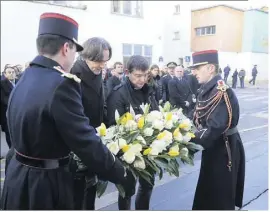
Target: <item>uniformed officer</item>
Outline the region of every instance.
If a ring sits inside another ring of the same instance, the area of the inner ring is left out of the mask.
[[[175,67],[178,65],[174,62],[169,62],[167,65],[168,71],[166,75],[165,75],[161,78],[162,90],[162,99],[163,103],[164,103],[170,99],[169,96],[168,82],[174,77],[174,73]]]
[[[102,143],[94,128],[90,126],[88,118],[84,115],[81,97],[80,79],[69,72],[74,60],[76,51],[80,51],[84,48],[77,43],[78,31],[78,23],[69,17],[55,13],[43,13],[40,18],[38,37],[36,42],[39,55],[31,62],[10,97],[7,117],[12,143],[15,153],[10,162],[6,175],[1,202],[1,208],[9,210],[38,210],[73,209],[73,196],[72,175],[68,170],[69,154],[71,150],[79,156],[85,165],[100,177],[115,183],[125,183],[125,170],[121,164]]]
[[[159,110],[158,105],[155,99],[155,94],[152,89],[154,88],[147,85],[147,81],[149,65],[147,61],[144,57],[137,55],[130,57],[127,66],[129,73],[126,81],[115,87],[111,93],[108,97],[107,101],[108,111],[108,117],[109,125],[115,125],[115,111],[117,110],[121,116],[125,113],[130,111],[130,104],[134,110],[135,114],[144,114],[140,106],[140,105],[148,103],[151,107],[150,110]],[[135,210],[149,210],[149,206],[155,178],[153,173],[151,179],[152,185],[146,181],[142,178],[139,178],[140,185],[138,191],[135,203]],[[131,197],[135,194],[136,184],[136,180],[133,176],[131,172],[127,171],[127,181],[124,187],[125,191],[125,198],[122,198],[119,194],[118,201],[118,206],[120,210],[131,210]]]
[[[190,141],[205,147],[202,153],[201,168],[199,178],[194,199],[193,206],[193,210],[234,210],[235,206],[242,207],[245,172],[245,155],[243,145],[237,128],[240,112],[237,98],[232,89],[227,86],[218,73],[218,52],[215,50],[209,50],[207,51],[197,52],[192,55],[193,59],[195,74],[198,80],[202,85],[198,97],[194,115],[194,122],[198,130],[195,134],[197,136]]]

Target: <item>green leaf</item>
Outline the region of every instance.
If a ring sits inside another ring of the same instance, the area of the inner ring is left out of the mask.
[[[119,184],[115,184],[116,188],[117,188],[119,193],[122,198],[125,198],[125,191],[123,186]]]
[[[105,181],[98,181],[97,185],[97,189],[96,192],[99,199],[104,193],[107,187],[108,183],[108,181],[104,182]]]
[[[152,183],[150,179],[151,179],[152,175],[150,173],[145,170],[139,170],[138,168],[138,173],[140,177],[141,177],[145,180],[151,185],[154,186]]]
[[[147,166],[148,166],[155,172],[159,173],[160,169],[156,166],[155,162],[148,158],[144,158],[145,161]]]

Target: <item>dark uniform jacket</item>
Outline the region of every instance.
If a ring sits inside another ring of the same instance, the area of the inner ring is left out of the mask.
[[[107,83],[107,95],[106,97],[112,92],[113,88],[120,84],[121,84],[121,80],[117,77],[116,76],[112,76],[108,78]]]
[[[1,79],[1,123],[2,131],[6,132],[7,130],[7,121],[6,114],[8,103],[9,98],[10,94],[14,87],[14,86],[8,79],[4,77],[5,78]]]
[[[15,150],[21,154],[32,158],[31,161],[38,159],[58,159],[68,156],[71,150],[78,155],[87,166],[99,175],[104,176],[109,180],[115,183],[123,183],[124,179],[124,169],[104,145],[96,134],[95,129],[89,125],[89,120],[84,114],[84,110],[81,99],[81,91],[80,84],[74,80],[64,76],[60,71],[54,68],[56,66],[61,67],[58,63],[50,59],[43,56],[37,56],[26,70],[24,74],[11,94],[9,102],[8,113],[8,124],[13,145]],[[68,170],[68,166],[64,166],[56,169],[48,169],[36,168],[24,165],[16,160],[15,155],[11,160],[6,175],[1,202],[1,209],[27,210],[46,209],[73,209],[73,188],[72,184],[73,180],[72,175]]]
[[[115,87],[109,96],[108,95],[107,103],[108,113],[107,111],[108,117],[108,125],[114,125],[115,123],[115,112],[117,108],[117,110],[120,116],[124,114],[125,113],[130,111],[130,104],[134,110],[135,114],[143,114],[143,110],[139,107],[144,103],[145,104],[147,103],[151,105],[151,109],[154,110],[158,110],[158,105],[155,99],[154,93],[151,87],[146,84],[145,85],[142,89],[134,89],[134,87],[131,83],[127,77],[126,81]]]
[[[162,98],[163,102],[169,101],[170,98],[169,93],[168,83],[173,77],[171,75],[167,74],[161,78],[162,92]]]
[[[228,164],[228,152],[226,148],[223,132],[224,132],[228,125],[228,110],[224,98],[223,98],[209,117],[205,116],[199,119],[198,132],[195,133],[195,138],[190,141],[202,145],[205,149],[202,153],[201,168],[193,205],[193,210],[234,210],[235,206],[242,207],[245,172],[245,154],[241,138],[238,132],[228,136],[229,145],[231,150],[232,162],[232,169],[230,172],[227,166]],[[209,103],[209,99],[218,92],[217,85],[218,80],[221,80],[221,76],[219,75],[214,77],[211,81],[201,87],[196,106],[203,107]],[[232,121],[230,126],[230,130],[236,127],[238,123],[240,114],[238,101],[236,96],[230,87],[227,91],[232,109]],[[195,111],[200,116],[210,109],[207,107],[201,111]]]
[[[185,101],[189,102],[190,105],[192,105],[192,93],[188,82],[186,77],[182,77],[182,79],[180,80],[176,77],[174,77],[174,78],[170,80],[168,84],[169,94],[170,98],[169,99],[170,103],[177,108],[182,108],[185,115],[186,114],[187,114],[189,110],[189,107],[186,107],[186,105]]]
[[[82,102],[84,109],[85,114],[89,119],[91,127],[92,126],[95,128],[99,127],[103,121],[104,105],[103,87],[102,74],[96,75],[90,70],[88,66],[84,60],[77,60],[73,66],[71,70],[71,73],[77,75],[81,80],[81,84],[80,82],[81,87],[82,97]]]

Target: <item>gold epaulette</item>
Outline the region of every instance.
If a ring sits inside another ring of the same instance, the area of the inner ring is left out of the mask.
[[[62,77],[66,77],[70,79],[73,79],[75,82],[80,83],[81,81],[82,80],[75,75],[70,73],[68,73],[63,70],[62,69],[60,66],[54,66],[53,68],[62,73],[61,77],[62,75]]]
[[[225,92],[229,87],[223,80],[219,80],[217,83],[218,84],[217,89],[223,92]]]

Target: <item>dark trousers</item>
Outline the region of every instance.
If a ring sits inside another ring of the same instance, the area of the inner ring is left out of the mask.
[[[81,177],[79,178],[75,178],[74,181],[74,210],[95,210],[96,188],[96,185],[91,184],[93,183],[88,183],[85,179],[85,177]]]
[[[244,78],[240,78],[240,87],[243,88],[244,88]]]
[[[256,77],[256,76],[252,76],[252,79],[249,81],[250,85],[253,81],[253,85],[255,85]]]
[[[11,142],[10,135],[8,129],[6,129],[5,132],[6,141],[9,148],[10,150],[11,146]]]
[[[232,86],[232,88],[236,88],[237,84],[237,79],[233,79]]]
[[[149,210],[151,196],[152,192],[155,179],[155,176],[153,172],[151,179],[151,182],[153,185],[149,184],[147,181],[142,178],[139,178],[139,186],[135,202],[135,210]],[[135,194],[136,180],[130,171],[127,171],[127,183],[124,187],[126,196],[123,199],[119,194],[118,199],[118,206],[119,210],[131,210],[131,197]]]
[[[224,79],[225,83],[227,83],[228,75],[226,74],[224,74]]]

